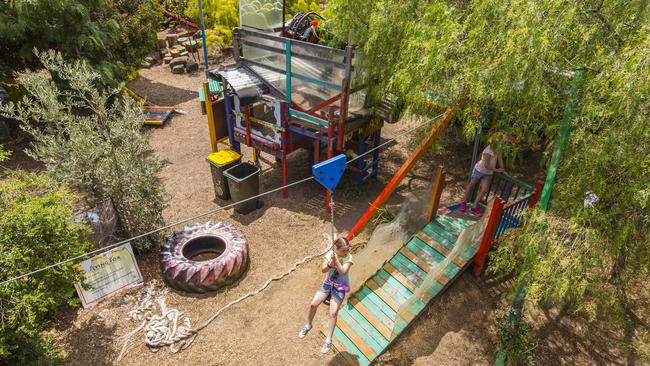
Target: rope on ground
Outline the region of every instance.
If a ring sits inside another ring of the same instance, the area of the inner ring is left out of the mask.
[[[184,316],[184,314],[176,309],[171,309],[166,306],[166,290],[157,290],[157,281],[154,281],[141,295],[139,301],[129,313],[129,318],[135,321],[141,321],[140,326],[122,337],[123,342],[122,348],[117,360],[120,361],[130,344],[130,338],[144,328],[145,338],[145,342],[153,352],[157,352],[161,347],[169,346],[171,353],[176,353],[190,346],[196,333],[191,326],[190,319]],[[155,306],[156,302],[160,310],[160,315],[154,314]]]
[[[165,301],[166,290],[159,291],[155,290],[156,281],[143,292],[139,302],[129,313],[129,317],[133,320],[138,321],[142,320],[141,325],[121,338],[124,338],[122,349],[116,361],[120,361],[125,354],[130,343],[130,338],[144,328],[145,332],[145,342],[152,352],[157,352],[162,346],[169,346],[170,352],[175,353],[190,347],[199,331],[205,328],[226,310],[239,303],[264,291],[273,281],[277,281],[287,276],[309,260],[325,255],[331,249],[334,238],[332,236],[326,249],[316,254],[308,256],[297,262],[285,272],[269,278],[263,285],[256,290],[248,293],[222,307],[210,318],[198,328],[192,329],[188,318],[176,309],[167,309]],[[158,291],[155,301],[161,309],[161,315],[154,315],[154,297]],[[184,324],[177,325],[182,318]]]

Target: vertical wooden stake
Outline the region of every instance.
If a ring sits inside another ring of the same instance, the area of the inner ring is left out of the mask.
[[[444,188],[445,184],[445,174],[443,166],[438,166],[436,169],[433,188],[429,204],[427,218],[427,222],[431,221],[435,218],[438,208],[440,201],[441,194]]]
[[[314,141],[314,153],[313,151],[314,157],[314,164],[318,164],[320,161],[320,141],[317,135],[317,137]]]
[[[250,130],[250,108],[247,104],[247,106],[244,106],[245,117],[246,137],[246,143],[249,147],[251,145]]]
[[[209,132],[212,152],[217,152],[218,150],[215,121],[214,122],[213,105],[212,101],[210,98],[208,83],[204,81],[203,85],[203,89],[205,97],[205,101],[206,111],[208,122]]]

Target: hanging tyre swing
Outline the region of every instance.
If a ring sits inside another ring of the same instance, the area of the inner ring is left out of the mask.
[[[187,227],[182,231],[174,233],[163,247],[160,254],[163,276],[168,285],[175,289],[189,292],[200,293],[217,290],[238,280],[248,268],[249,262],[247,241],[244,235],[232,225],[228,225],[221,222],[209,223]]]

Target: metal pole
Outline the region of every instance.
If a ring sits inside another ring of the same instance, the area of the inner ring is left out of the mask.
[[[200,24],[202,36],[202,40],[204,59],[204,69],[206,77],[206,80],[209,79],[208,62],[207,47],[205,31],[203,11],[202,0],[198,0],[199,10]],[[209,94],[207,94],[205,99],[209,98]]]

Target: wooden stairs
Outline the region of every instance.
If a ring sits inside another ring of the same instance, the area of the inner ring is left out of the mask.
[[[370,278],[364,284],[360,290],[350,295],[339,312],[332,344],[350,365],[368,365],[387,349],[389,345],[425,307],[429,301],[439,294],[460,275],[476,254],[477,248],[469,246],[461,251],[455,259],[450,261],[433,283],[425,283],[424,280],[431,269],[444,260],[452,251],[459,235],[466,226],[473,222],[468,216],[443,215],[436,218],[410,238],[408,242]],[[320,330],[326,335],[328,327],[327,322]]]

